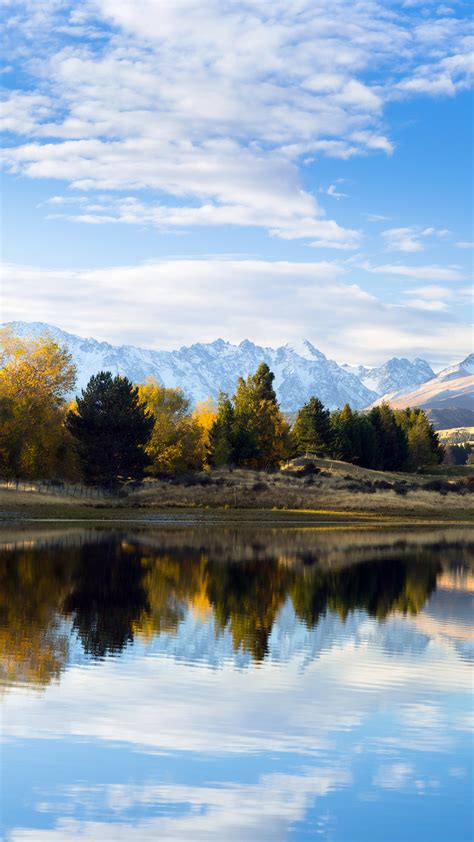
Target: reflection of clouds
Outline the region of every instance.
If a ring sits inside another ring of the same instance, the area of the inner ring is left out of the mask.
[[[381,766],[378,771],[374,779],[374,786],[386,789],[394,789],[398,790],[406,788],[414,773],[414,769],[411,764],[403,763],[395,763]]]
[[[366,620],[358,629],[357,639],[343,639],[320,651],[318,659],[307,663],[304,651],[297,652],[284,663],[270,661],[238,670],[231,661],[225,661],[218,671],[202,663],[193,665],[161,655],[132,657],[70,668],[63,676],[60,686],[47,688],[39,700],[20,688],[12,688],[4,704],[4,737],[74,737],[125,742],[151,752],[186,750],[213,753],[292,751],[310,755],[329,747],[333,732],[353,730],[382,706],[396,710],[400,723],[395,746],[418,743],[428,749],[436,729],[429,716],[409,716],[427,698],[440,705],[454,691],[466,694],[468,709],[473,680],[468,663],[460,660],[453,649],[433,643],[417,654],[395,655],[371,642],[373,621]],[[364,640],[364,628],[368,629],[368,639]]]
[[[262,775],[256,784],[225,783],[218,786],[205,786],[157,784],[139,786],[115,785],[86,788],[73,786],[67,789],[68,800],[73,811],[78,804],[82,808],[86,799],[89,810],[98,811],[104,802],[114,815],[113,821],[80,821],[61,819],[54,829],[41,830],[15,829],[8,839],[12,842],[74,842],[79,839],[83,842],[95,842],[99,840],[118,842],[146,840],[228,840],[234,842],[259,839],[276,841],[286,839],[291,825],[303,819],[308,808],[315,799],[351,782],[350,774],[341,767],[331,766],[324,768],[305,768],[299,775],[281,774]],[[131,809],[156,806],[162,815],[135,823],[124,819],[122,814]],[[184,811],[167,815],[168,810],[184,806]]]
[[[381,766],[374,777],[373,783],[378,788],[390,790],[415,792],[422,794],[429,790],[438,790],[440,787],[440,782],[438,778],[432,776],[430,777],[420,778],[412,764],[403,763],[394,763]]]
[[[274,769],[272,758],[278,753],[297,756],[298,774],[260,774],[256,782],[238,783],[218,774],[218,783],[178,783],[165,781],[83,787],[70,786],[52,793],[36,792],[37,807],[53,816],[68,815],[47,831],[18,827],[8,835],[9,842],[146,842],[150,840],[285,840],[295,822],[304,820],[317,797],[324,798],[326,819],[314,830],[324,836],[332,833],[331,794],[351,785],[361,762],[371,764],[371,787],[360,795],[367,801],[381,800],[384,792],[426,794],[443,785],[442,775],[432,773],[433,753],[454,754],[471,724],[471,666],[460,658],[451,641],[428,638],[398,615],[381,624],[356,611],[345,624],[328,614],[313,632],[296,621],[285,605],[271,635],[268,658],[259,665],[246,659],[244,668],[224,635],[215,645],[223,647],[216,662],[208,662],[204,656],[213,634],[213,623],[202,624],[201,650],[194,636],[192,617],[180,625],[175,636],[161,635],[150,648],[142,645],[130,648],[121,658],[73,666],[64,673],[60,684],[48,686],[40,697],[23,687],[13,687],[4,704],[3,738],[63,739],[73,757],[75,740],[91,742],[92,756],[99,758],[119,743],[134,751],[179,756],[180,769],[186,769],[187,752],[201,753],[211,758],[234,758],[253,755],[259,768]],[[462,774],[454,764],[444,772],[449,779]],[[455,718],[449,705],[456,694]]]

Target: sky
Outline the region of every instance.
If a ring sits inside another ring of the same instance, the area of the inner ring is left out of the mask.
[[[384,0],[225,0],[0,0],[3,23],[2,106],[2,320],[44,321],[81,336],[166,350],[221,337],[234,343],[246,339],[274,347],[306,339],[338,362],[377,365],[391,356],[424,357],[436,368],[463,359],[472,349],[472,111],[473,46],[471,4]]]

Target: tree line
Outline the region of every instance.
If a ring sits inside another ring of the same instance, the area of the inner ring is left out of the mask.
[[[253,374],[238,379],[233,397],[221,392],[216,406],[209,400],[192,407],[180,388],[166,388],[151,378],[144,384],[134,385],[127,378],[102,371],[92,377],[74,402],[64,397],[73,390],[76,374],[71,355],[50,337],[23,339],[4,329],[0,354],[0,474],[7,478],[82,479],[91,484],[111,485],[119,480],[176,474],[223,466],[273,470],[289,459],[306,454],[339,459],[377,470],[414,470],[441,462],[444,453],[437,436],[422,409],[392,410],[386,403],[367,412],[355,412],[347,403],[342,409],[330,412],[315,395],[300,409],[292,426],[281,412],[273,385],[274,375],[263,362]]]

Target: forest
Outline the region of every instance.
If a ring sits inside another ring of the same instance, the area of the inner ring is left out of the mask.
[[[0,476],[7,479],[73,480],[106,487],[128,480],[178,475],[190,471],[209,471],[217,467],[275,470],[294,457],[308,454],[341,460],[380,471],[414,471],[441,463],[444,451],[431,424],[422,410],[415,408],[393,411],[387,403],[360,413],[349,406],[330,412],[315,395],[301,407],[292,426],[280,409],[273,384],[274,375],[263,362],[253,374],[238,379],[233,396],[221,393],[216,406],[210,399],[193,406],[180,388],[168,388],[149,378],[144,384],[132,384],[127,378],[102,371],[92,376],[84,390],[73,400],[67,399],[74,391],[76,372],[69,352],[50,337],[22,338],[3,328],[0,339]]]

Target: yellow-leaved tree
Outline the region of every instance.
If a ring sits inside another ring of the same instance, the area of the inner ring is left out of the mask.
[[[77,465],[72,438],[64,426],[66,404],[65,395],[74,388],[76,369],[66,348],[61,346],[49,335],[38,337],[18,337],[8,328],[3,328],[0,333],[0,472],[3,476],[17,478],[68,479],[77,477]]]
[[[210,397],[204,401],[197,402],[194,410],[192,416],[199,426],[201,431],[201,436],[203,451],[204,468],[209,466],[210,438],[210,432],[217,418],[217,405]]]
[[[139,396],[155,419],[154,427],[149,441],[145,449],[150,461],[148,472],[152,475],[166,474],[170,475],[192,470],[201,470],[204,464],[205,452],[203,433],[201,425],[190,410],[190,403],[180,388],[171,388],[160,385],[151,377],[144,385],[139,386]]]

